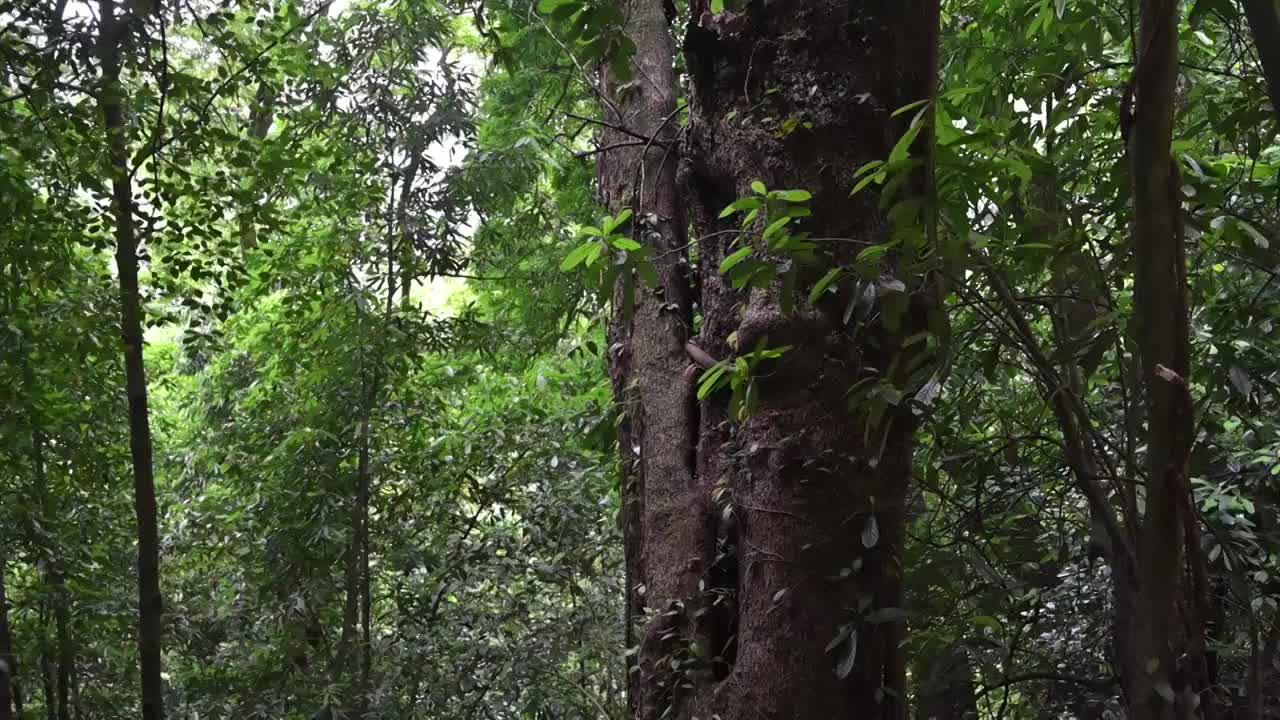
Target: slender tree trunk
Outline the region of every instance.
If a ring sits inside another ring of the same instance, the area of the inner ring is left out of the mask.
[[[275,96],[268,84],[264,81],[259,84],[249,113],[251,135],[259,144],[269,133],[274,117]],[[247,258],[249,252],[257,247],[257,230],[254,224],[253,213],[256,208],[243,208],[238,218],[239,233],[242,255]]]
[[[142,720],[163,720],[163,688],[161,670],[161,638],[162,600],[159,581],[159,545],[157,508],[143,351],[143,319],[138,277],[139,271],[138,243],[133,217],[133,201],[128,150],[128,124],[124,112],[124,96],[120,80],[121,66],[120,45],[128,29],[116,16],[115,0],[99,0],[100,34],[98,48],[103,77],[99,100],[106,134],[115,221],[116,262],[120,285],[122,313],[121,330],[124,347],[129,426],[138,540],[138,569],[139,615],[138,641],[141,675]]]
[[[22,710],[17,681],[17,661],[14,653],[9,620],[6,584],[6,572],[8,561],[6,545],[0,545],[0,720],[13,720],[15,711],[19,718]]]
[[[345,678],[353,660],[352,648],[355,641],[359,616],[359,565],[360,551],[357,528],[360,516],[359,503],[354,496],[351,500],[351,539],[348,546],[344,564],[344,586],[345,596],[341,632],[337,650],[332,659],[332,665],[330,669],[331,682],[336,686],[340,686]]]
[[[938,15],[937,2],[865,3],[781,0],[714,15],[706,2],[695,2],[684,50],[693,84],[687,140],[678,134],[672,41],[659,0],[622,2],[626,34],[636,45],[631,80],[605,76],[606,120],[652,142],[609,150],[601,160],[601,192],[611,211],[632,209],[631,237],[654,250],[659,287],[652,291],[622,277],[610,332],[610,374],[625,419],[622,436],[629,606],[649,617],[639,642],[639,670],[631,698],[635,718],[904,718],[900,607],[902,516],[914,431],[912,413],[892,411],[878,424],[848,405],[848,391],[877,368],[888,369],[905,336],[924,328],[929,308],[912,293],[900,328],[866,327],[861,335],[840,319],[854,288],[843,287],[843,301],[784,313],[780,286],[744,293],[732,290],[717,271],[730,246],[732,225],[718,219],[721,210],[761,180],[769,187],[811,190],[814,236],[886,241],[891,227],[871,197],[849,200],[853,169],[886,156],[908,123],[889,118],[895,108],[933,97]],[[741,424],[730,420],[724,397],[696,402],[697,365],[729,359],[767,335],[771,346],[794,345],[761,383],[758,410]],[[702,327],[691,342],[693,301],[686,273],[683,196],[690,201],[699,244]],[[769,117],[798,120],[793,133],[769,126]],[[628,281],[635,287],[634,312],[624,311]],[[830,259],[851,264],[854,253],[839,249]],[[618,132],[606,132],[606,148],[626,141]],[[676,154],[682,154],[681,193],[674,177]],[[927,155],[928,141],[920,141],[914,155]],[[903,274],[914,292],[921,279]],[[877,610],[885,621],[866,621]]]
[[[409,148],[409,162],[405,170],[401,185],[401,191],[395,212],[394,227],[390,231],[391,237],[399,236],[400,280],[400,301],[402,306],[407,305],[409,301],[416,264],[415,232],[411,225],[409,218],[410,202],[422,158],[422,150],[415,141]],[[395,251],[389,247],[388,272],[388,283],[393,279],[391,254]]]
[[[935,659],[928,666],[918,698],[917,720],[978,720],[976,693],[973,680],[971,663],[967,651],[962,647],[954,647]]]
[[[72,703],[73,717],[77,720],[82,720],[84,717],[81,692],[81,684],[78,665],[73,671],[71,675]]]
[[[1276,114],[1277,121],[1280,122],[1280,3],[1275,0],[1242,0],[1255,46],[1260,58],[1273,109]]]
[[[1280,617],[1274,617],[1266,626],[1259,628],[1256,616],[1250,622],[1251,636],[1251,650],[1250,663],[1247,681],[1246,709],[1242,716],[1246,720],[1263,720],[1265,716],[1265,708],[1267,700],[1274,698],[1270,681],[1274,674],[1274,665],[1280,646]]]
[[[1184,575],[1184,531],[1197,520],[1190,512],[1188,463],[1193,437],[1193,411],[1189,388],[1190,363],[1185,250],[1180,218],[1180,182],[1171,151],[1178,59],[1177,0],[1143,0],[1138,59],[1126,100],[1136,99],[1127,138],[1134,199],[1135,308],[1148,420],[1147,476],[1144,515],[1139,535],[1136,606],[1128,624],[1128,637],[1121,644],[1124,688],[1131,718],[1135,720],[1170,720],[1194,715],[1190,678],[1198,669],[1178,666],[1181,639],[1193,650],[1203,642],[1203,628],[1198,621],[1186,623],[1189,638],[1180,638],[1178,604],[1191,609],[1197,604],[1182,579]],[[1202,713],[1209,709],[1212,697],[1201,695]]]
[[[625,32],[637,44],[631,79],[618,78],[606,71],[602,78],[606,120],[656,140],[647,147],[621,147],[600,155],[600,192],[611,213],[631,209],[630,236],[654,249],[660,288],[650,291],[631,276],[619,278],[610,330],[610,376],[623,419],[621,434],[627,626],[628,647],[635,643],[632,626],[646,609],[659,613],[648,625],[636,656],[629,656],[628,675],[628,702],[636,718],[658,718],[677,687],[663,660],[677,643],[670,641],[692,622],[692,607],[682,613],[679,606],[697,602],[698,583],[709,561],[706,530],[710,512],[709,489],[699,486],[695,474],[696,409],[685,344],[691,332],[692,304],[685,269],[685,218],[676,187],[677,88],[673,67],[675,48],[660,0],[625,0],[619,4],[627,22]],[[603,146],[622,144],[631,138],[612,130],[603,134]],[[627,313],[627,293],[635,293],[631,311]]]
[[[43,692],[45,701],[45,715],[48,720],[57,720],[56,713],[56,685],[55,681],[56,671],[55,662],[50,658],[47,638],[47,634],[41,651],[40,662]]]
[[[75,649],[70,630],[70,600],[57,547],[49,548],[45,578],[52,595],[56,644],[55,683],[57,702],[56,713],[58,720],[70,720],[70,679],[74,669]],[[52,510],[44,453],[45,439],[33,407],[31,414],[33,426],[32,433],[32,457],[36,487],[36,496],[40,502],[41,512],[46,524],[51,516]],[[26,368],[28,392],[34,392],[34,377],[29,364]]]
[[[70,598],[66,585],[62,554],[57,544],[47,545],[30,514],[24,514],[26,532],[32,545],[38,549],[43,559],[44,581],[50,592],[55,619],[57,716],[59,720],[70,720],[69,695],[69,680],[74,670],[75,648],[70,629]],[[47,442],[38,407],[39,390],[31,358],[32,349],[29,345],[22,348],[21,357],[23,388],[27,401],[26,413],[31,435],[30,447],[33,481],[32,495],[35,499],[39,521],[42,527],[48,528],[56,525],[57,510],[53,502],[49,484],[45,451]],[[33,337],[31,329],[24,326],[24,336],[29,340]],[[16,299],[10,306],[17,307]],[[15,266],[14,275],[16,281],[17,271]]]
[[[358,515],[356,544],[359,554],[358,566],[360,638],[359,669],[355,690],[357,713],[357,718],[363,719],[367,715],[369,687],[371,671],[371,629],[369,545],[370,449],[370,417],[374,391],[371,386],[366,393],[366,403],[360,423],[360,445],[358,453],[357,490],[356,502]]]

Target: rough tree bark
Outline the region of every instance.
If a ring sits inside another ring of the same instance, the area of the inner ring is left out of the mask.
[[[131,453],[138,540],[138,569],[139,615],[138,642],[141,671],[142,720],[163,720],[163,688],[161,672],[161,636],[162,602],[159,580],[159,544],[156,500],[143,347],[143,321],[138,279],[139,267],[138,242],[133,214],[134,201],[129,162],[129,130],[121,81],[121,45],[129,27],[116,16],[116,0],[100,0],[98,54],[102,70],[102,86],[98,101],[102,113],[107,144],[116,245],[116,262],[121,294],[121,329],[124,351]]]
[[[699,436],[699,476],[705,484],[729,483],[737,516],[737,653],[726,681],[702,690],[692,704],[700,717],[904,717],[900,622],[865,623],[867,612],[901,606],[903,500],[909,476],[914,423],[911,412],[894,412],[876,425],[847,405],[850,387],[876,372],[889,373],[902,341],[885,327],[859,328],[842,320],[853,289],[851,282],[832,303],[783,313],[777,287],[741,295],[727,289],[716,267],[729,248],[728,224],[717,219],[719,211],[760,179],[768,187],[809,189],[813,214],[805,226],[817,237],[851,239],[831,251],[834,262],[850,262],[861,244],[887,241],[891,225],[870,195],[848,199],[854,169],[886,156],[911,118],[889,119],[894,109],[932,97],[935,87],[938,3],[797,1],[749,4],[743,12],[712,15],[708,3],[696,3],[685,47],[692,83],[690,132],[685,149],[686,175],[702,260],[702,329],[697,343],[718,359],[732,355],[731,334],[738,348],[749,348],[767,334],[770,346],[793,345],[762,386],[759,410],[738,428],[726,423],[723,406],[705,402]],[[914,302],[898,333],[925,328],[924,310]],[[853,672],[841,679],[835,669],[839,656],[855,649]],[[881,270],[916,289],[920,281],[888,262]],[[833,653],[823,652],[844,625],[854,631]],[[800,120],[802,125],[791,133],[770,125],[769,118]],[[858,536],[874,523],[879,540]]]
[[[632,236],[656,250],[659,290],[637,289],[633,315],[615,314],[611,329],[610,372],[622,411],[628,606],[647,618],[640,640],[632,702],[636,718],[903,718],[904,671],[900,621],[866,622],[871,611],[901,607],[902,500],[909,477],[914,424],[910,411],[892,411],[878,424],[848,406],[849,390],[860,380],[889,369],[902,339],[882,326],[856,329],[842,319],[854,291],[852,281],[820,305],[783,313],[779,286],[743,294],[729,288],[718,272],[734,226],[717,216],[759,179],[771,188],[803,188],[814,193],[806,226],[815,236],[853,241],[831,244],[830,260],[849,264],[859,248],[889,239],[890,225],[872,197],[848,198],[856,168],[886,156],[912,117],[889,118],[894,109],[933,96],[939,7],[935,1],[846,3],[833,0],[780,0],[713,15],[707,2],[695,1],[684,48],[692,82],[688,133],[677,133],[672,41],[660,0],[622,2],[627,34],[636,44],[633,80],[605,77],[606,121],[635,133],[605,132],[600,187],[610,210],[633,209]],[[731,423],[723,397],[696,403],[693,383],[707,358],[728,359],[766,335],[770,346],[795,346],[762,377],[758,409],[743,423]],[[686,351],[694,302],[685,268],[683,193],[697,234],[702,325]],[[912,302],[899,333],[923,329],[928,303]],[[888,260],[882,269],[917,290],[921,280]],[[767,119],[795,119],[793,132],[782,132]],[[855,662],[843,678],[836,664],[852,652]],[[849,629],[832,653],[824,648]]]
[[[640,146],[629,133],[613,128],[603,133],[602,145],[615,148],[600,155],[600,197],[612,213],[633,210],[628,235],[654,248],[660,288],[649,292],[627,277],[619,282],[609,334],[610,377],[622,416],[620,431],[623,478],[627,635],[629,647],[634,641],[632,626],[644,607],[665,610],[695,595],[703,571],[707,494],[695,482],[693,443],[696,435],[696,409],[685,344],[692,330],[692,305],[687,275],[686,220],[676,187],[678,125],[675,120],[678,92],[673,67],[675,49],[661,0],[623,0],[620,7],[626,19],[625,33],[637,44],[630,81],[604,73],[600,89],[606,100],[605,122],[654,141]],[[637,717],[655,717],[661,712],[663,694],[672,689],[655,667],[662,653],[659,642],[647,640],[638,657],[629,656],[628,671],[639,661],[639,672],[628,672],[628,702]],[[636,285],[632,312],[628,316],[622,296],[624,283]],[[652,624],[674,626],[678,616],[665,616]]]

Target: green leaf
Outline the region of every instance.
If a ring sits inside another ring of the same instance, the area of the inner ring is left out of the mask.
[[[1263,249],[1268,249],[1270,244],[1268,239],[1252,224],[1242,219],[1237,219],[1236,222],[1251,238],[1258,248]]]
[[[593,248],[598,248],[599,243],[592,241],[581,245],[570,252],[564,259],[560,265],[560,269],[563,273],[569,271],[584,261]]]
[[[869,162],[858,168],[853,177],[858,178],[884,165],[884,161],[880,160],[876,160]]]
[[[775,196],[788,202],[797,203],[807,202],[812,199],[812,195],[809,191],[801,189],[777,191]]]
[[[701,376],[697,396],[699,400],[705,399],[709,394],[719,387],[721,378],[727,373],[728,368],[724,363],[720,363],[705,371]]]
[[[860,265],[870,265],[878,262],[889,250],[889,246],[884,244],[877,244],[865,248],[859,252],[854,261]]]
[[[751,189],[759,195],[767,195],[767,189],[761,180],[754,180],[751,184]]]
[[[581,0],[540,0],[537,7],[539,13],[545,15],[550,15],[568,7],[573,7],[581,4]]]
[[[756,209],[762,207],[763,203],[761,199],[756,197],[746,197],[737,200],[724,208],[719,215],[720,220],[726,218],[741,210]]]
[[[882,171],[862,178],[853,188],[850,193],[851,197],[867,187],[867,186],[873,182],[879,183],[883,182],[885,175]]]
[[[722,274],[726,273],[750,255],[754,249],[752,246],[748,245],[736,251],[725,258],[721,263],[718,271]]]
[[[613,230],[621,226],[632,216],[632,212],[630,208],[626,208],[620,212],[617,216],[607,219],[604,224],[604,234],[611,234]]]
[[[905,132],[895,145],[891,151],[887,162],[891,165],[903,162],[910,157],[910,149],[921,130],[924,124],[914,124]]]
[[[766,229],[763,234],[763,239],[768,240],[774,235],[776,234],[792,220],[792,217],[786,216],[773,221]]]
[[[814,286],[811,290],[808,296],[808,301],[812,306],[821,297],[830,286],[834,282],[843,274],[843,268],[837,267],[828,271]]]
[[[979,626],[987,627],[997,634],[1001,633],[1002,627],[998,619],[989,615],[982,615],[973,618],[973,624]]]
[[[641,249],[643,246],[639,243],[629,238],[623,237],[617,237],[610,241],[615,248],[626,251],[632,251]]]
[[[908,104],[897,109],[891,113],[890,117],[895,117],[920,107],[930,102],[928,98],[920,100]]]

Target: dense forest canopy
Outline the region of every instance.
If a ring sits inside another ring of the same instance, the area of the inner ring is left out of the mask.
[[[1267,0],[0,0],[0,719],[388,718],[933,720],[1280,719],[1280,3]]]

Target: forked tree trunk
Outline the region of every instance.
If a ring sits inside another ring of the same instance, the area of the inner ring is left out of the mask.
[[[133,215],[133,195],[129,157],[129,130],[121,81],[121,61],[120,48],[128,29],[116,16],[115,0],[100,0],[98,51],[102,69],[102,87],[99,98],[106,137],[117,249],[116,262],[121,294],[121,330],[124,349],[130,442],[138,539],[138,569],[139,615],[138,642],[141,676],[142,720],[163,720],[163,690],[161,670],[161,635],[162,601],[159,582],[159,545],[157,510],[143,353],[143,319],[138,277],[139,271],[138,243]]]
[[[672,44],[661,0],[631,0],[622,6],[627,33],[637,48],[630,82],[605,77],[606,120],[646,139],[628,147],[618,131],[606,133],[600,189],[612,212],[633,209],[632,238],[655,249],[659,290],[637,287],[633,315],[616,312],[611,330],[610,372],[625,420],[622,438],[629,608],[645,617],[631,702],[636,718],[903,718],[904,665],[900,647],[902,503],[909,476],[914,421],[904,408],[873,424],[848,399],[855,382],[888,371],[902,339],[882,326],[857,328],[843,320],[854,284],[827,300],[784,314],[778,286],[746,293],[732,290],[717,272],[735,227],[717,216],[758,179],[771,188],[811,190],[813,215],[804,225],[816,237],[833,238],[829,260],[849,265],[860,248],[889,239],[890,225],[872,197],[848,198],[858,166],[885,158],[912,116],[890,118],[896,108],[933,97],[939,5],[934,0],[891,3],[779,0],[713,16],[707,2],[695,2],[684,50],[692,81],[689,130],[682,140],[678,131]],[[742,423],[730,421],[724,397],[695,401],[696,361],[729,359],[767,334],[769,346],[795,346],[761,378],[758,408]],[[685,264],[684,196],[697,237],[701,296],[691,297]],[[898,332],[923,330],[928,303],[912,303]],[[922,282],[888,260],[881,269],[916,290]],[[695,301],[703,312],[700,331],[686,352]],[[682,155],[681,190],[674,185],[677,152]]]

